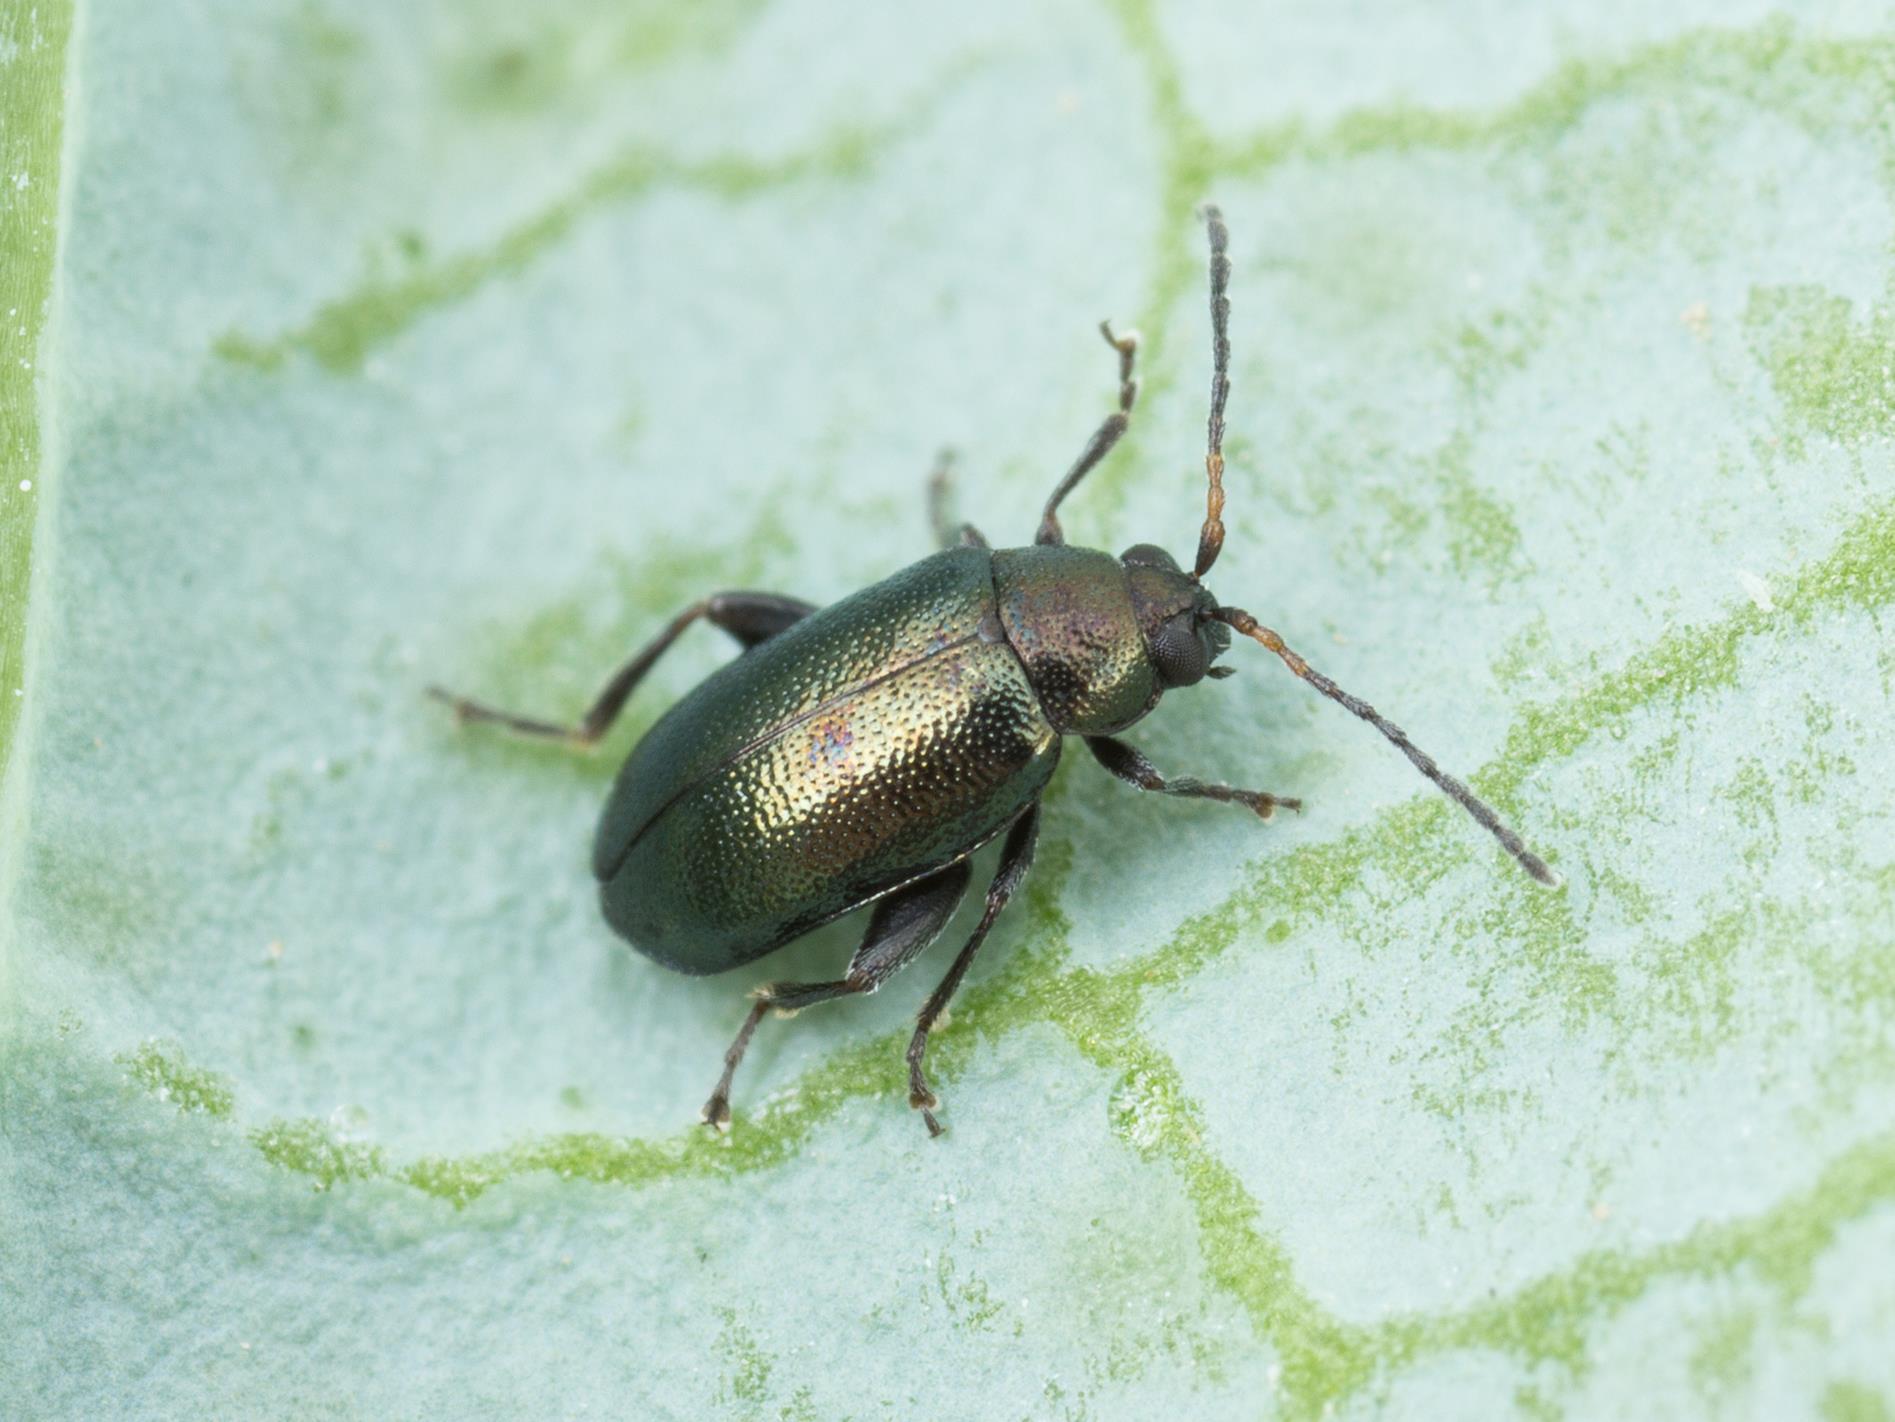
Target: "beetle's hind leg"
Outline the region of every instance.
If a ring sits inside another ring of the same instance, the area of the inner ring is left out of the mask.
[[[922,1009],[906,1055],[909,1068],[911,1108],[921,1111],[931,1136],[939,1136],[943,1130],[932,1111],[940,1104],[928,1085],[922,1064],[930,1031],[947,1006],[993,924],[1030,869],[1036,841],[1039,809],[1035,802],[1015,822],[1004,845],[999,866],[987,891],[985,909],[969,940]]]
[[[1244,805],[1266,821],[1272,818],[1277,807],[1300,811],[1302,806],[1300,799],[1275,795],[1269,792],[1246,790],[1186,777],[1167,779],[1134,747],[1112,736],[1085,736],[1086,744],[1100,764],[1117,777],[1143,790],[1183,797],[1198,798]]]
[[[449,692],[438,686],[429,686],[427,694],[449,705],[461,723],[493,723],[525,736],[562,741],[577,747],[592,747],[607,733],[640,681],[685,630],[701,617],[728,632],[747,650],[771,638],[814,611],[814,605],[783,595],[744,591],[716,593],[679,613],[653,641],[615,672],[577,725],[567,726],[516,715]]]
[[[887,896],[876,905],[864,936],[843,979],[818,983],[775,982],[755,990],[753,1007],[725,1055],[725,1068],[700,1117],[720,1131],[729,1127],[729,1092],[734,1074],[761,1019],[772,1010],[789,1016],[802,1008],[849,995],[870,993],[926,948],[937,936],[956,911],[970,879],[970,868],[964,860]]]
[[[958,546],[984,548],[991,546],[975,526],[966,522],[955,524],[949,511],[954,455],[952,449],[942,449],[928,481],[928,495],[930,519],[938,546],[944,549]]]

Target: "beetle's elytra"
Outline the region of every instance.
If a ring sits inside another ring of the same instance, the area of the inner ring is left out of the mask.
[[[1229,383],[1227,230],[1218,209],[1206,206],[1214,360],[1207,447],[1207,510],[1190,573],[1161,549],[1141,543],[1119,556],[1064,545],[1057,507],[1124,435],[1135,400],[1135,336],[1100,328],[1119,358],[1119,401],[1050,496],[1031,547],[994,550],[971,524],[953,528],[944,515],[945,459],[932,484],[934,520],[944,550],[826,609],[766,592],[720,592],[690,606],[613,676],[576,728],[526,719],[433,689],[465,721],[492,721],[517,732],[590,747],[606,732],[648,669],[694,621],[706,619],[733,635],[745,650],[669,710],[631,752],[603,809],[592,854],[606,921],[636,949],[666,967],[697,975],[734,969],[855,908],[874,902],[865,935],[842,978],[816,983],[773,982],[758,989],[702,1117],[724,1129],[732,1076],[761,1017],[875,989],[933,942],[964,897],[973,852],[1002,834],[1005,844],[977,926],[922,1009],[907,1053],[910,1103],[940,1133],[922,1062],[928,1035],[1032,861],[1041,796],[1067,736],[1079,736],[1106,770],[1142,790],[1241,804],[1265,818],[1298,800],[1160,773],[1117,733],[1149,713],[1165,691],[1229,673],[1215,664],[1236,632],[1260,642],[1312,687],[1376,727],[1544,884],[1559,880],[1493,812],[1371,707],[1322,676],[1247,611],[1219,604],[1202,583],[1224,544],[1221,442]]]

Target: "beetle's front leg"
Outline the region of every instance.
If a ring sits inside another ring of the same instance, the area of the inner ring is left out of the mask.
[[[1099,329],[1105,341],[1119,356],[1119,397],[1117,409],[1111,413],[1096,431],[1046,503],[1034,543],[1042,545],[1058,545],[1064,542],[1063,534],[1057,515],[1058,506],[1108,454],[1128,429],[1138,390],[1134,372],[1139,337],[1133,331],[1120,336],[1113,332],[1110,321],[1101,322]]]
[[[1300,799],[1278,796],[1268,792],[1245,790],[1186,777],[1166,780],[1137,749],[1113,737],[1099,735],[1085,737],[1088,747],[1103,766],[1117,777],[1139,788],[1159,793],[1245,805],[1267,822],[1278,807],[1299,811],[1303,808]]]
[[[1029,870],[1035,848],[1039,810],[1037,801],[1019,816],[1006,840],[998,869],[988,889],[984,911],[969,940],[922,1009],[906,1055],[909,1067],[911,1108],[921,1111],[931,1136],[940,1136],[942,1128],[932,1111],[940,1104],[928,1085],[922,1065],[930,1030],[947,1006],[993,924]]]
[[[679,613],[660,634],[613,675],[577,726],[566,726],[509,713],[430,685],[427,694],[450,705],[460,722],[494,723],[521,735],[562,741],[581,749],[597,744],[616,720],[633,691],[651,668],[687,628],[701,617],[728,632],[747,650],[774,636],[815,610],[813,604],[777,594],[739,591],[716,593]]]

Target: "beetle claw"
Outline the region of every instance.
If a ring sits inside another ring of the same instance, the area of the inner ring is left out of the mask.
[[[1300,799],[1292,797],[1281,797],[1265,793],[1259,793],[1252,802],[1252,807],[1263,822],[1269,822],[1274,819],[1276,809],[1285,808],[1300,814],[1303,807]]]
[[[910,1109],[920,1110],[931,1137],[939,1137],[945,1130],[932,1112],[939,1105],[939,1100],[932,1091],[923,1086],[918,1086],[910,1090]]]
[[[702,1122],[720,1136],[728,1133],[730,1129],[730,1114],[728,1100],[720,1094],[712,1097],[701,1110],[700,1117]]]

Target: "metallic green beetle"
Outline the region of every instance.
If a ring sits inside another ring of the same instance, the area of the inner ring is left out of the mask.
[[[1119,357],[1120,400],[1048,500],[1033,546],[994,551],[971,525],[952,529],[943,512],[946,458],[933,480],[935,526],[946,549],[824,610],[791,598],[754,592],[720,592],[689,607],[613,677],[576,728],[511,715],[431,687],[460,717],[589,747],[602,737],[650,666],[700,617],[730,632],[746,650],[670,709],[638,744],[621,770],[598,827],[592,859],[606,919],[633,947],[664,966],[695,975],[741,966],[858,907],[875,903],[864,937],[841,979],[816,983],[774,982],[758,989],[702,1119],[725,1129],[732,1076],[762,1016],[875,989],[929,945],[952,917],[970,881],[970,856],[994,837],[1007,836],[978,924],[922,1010],[907,1053],[911,1105],[940,1133],[922,1063],[928,1034],[1032,861],[1040,799],[1068,735],[1078,735],[1109,772],[1144,790],[1242,804],[1264,818],[1298,800],[1191,779],[1167,779],[1116,733],[1149,713],[1165,691],[1229,673],[1215,664],[1235,631],[1261,642],[1310,685],[1378,728],[1544,884],[1558,879],[1464,784],[1441,771],[1397,726],[1314,670],[1248,612],[1220,605],[1201,583],[1223,546],[1223,412],[1229,386],[1227,231],[1217,208],[1207,207],[1214,362],[1207,456],[1207,512],[1192,573],[1149,544],[1119,556],[1064,545],[1056,508],[1124,434],[1135,399],[1135,337],[1100,329]]]

